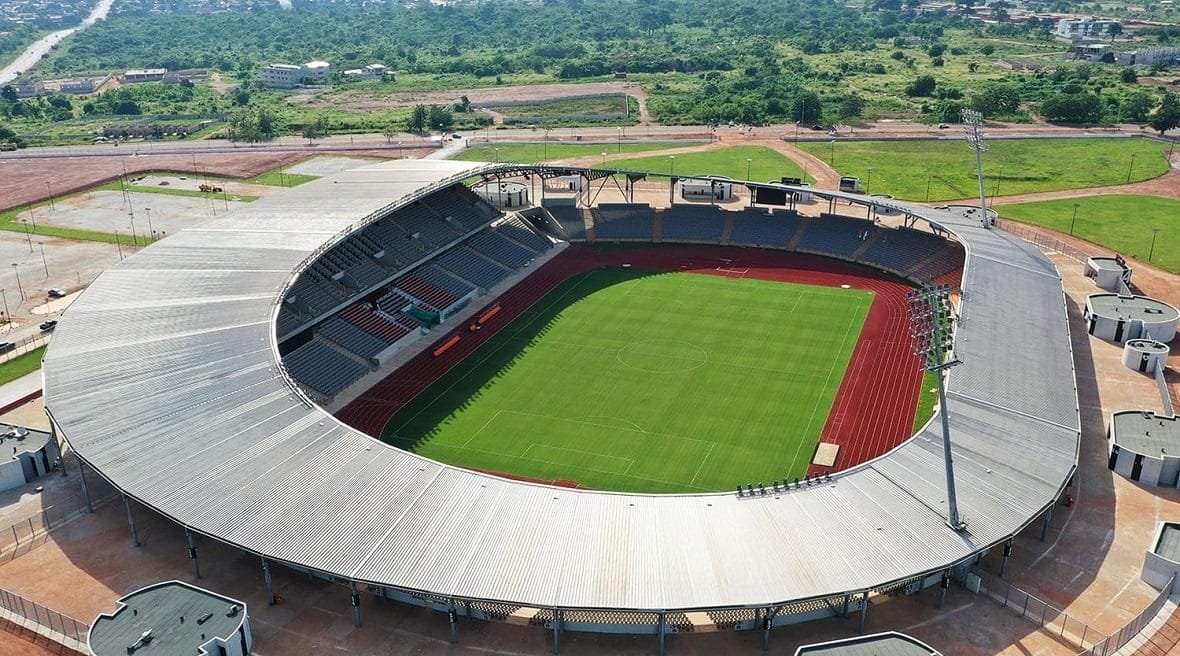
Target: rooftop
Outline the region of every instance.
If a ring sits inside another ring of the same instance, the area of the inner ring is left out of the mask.
[[[915,638],[895,632],[888,632],[811,645],[802,646],[796,651],[795,656],[939,656],[938,652]]]
[[[1161,527],[1159,540],[1156,545],[1154,551],[1156,554],[1173,562],[1180,562],[1180,524],[1168,522]]]
[[[1166,455],[1180,456],[1180,424],[1175,417],[1159,416],[1150,411],[1129,410],[1112,414],[1112,434],[1115,444],[1139,454],[1155,456]]]
[[[150,654],[199,654],[201,646],[216,638],[227,638],[240,628],[246,615],[245,605],[241,602],[180,581],[168,581],[145,587],[121,598],[114,614],[102,614],[94,622],[89,635],[90,650],[96,656],[123,656],[141,651]]]
[[[1104,317],[1125,320],[1139,319],[1146,322],[1157,323],[1180,318],[1180,311],[1169,304],[1146,296],[1122,296],[1112,293],[1091,295],[1088,299],[1088,304],[1095,314]]]

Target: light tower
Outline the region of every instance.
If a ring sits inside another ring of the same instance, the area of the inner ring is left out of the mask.
[[[974,110],[963,109],[961,113],[963,121],[966,126],[967,141],[970,148],[975,152],[982,224],[984,228],[991,229],[991,222],[988,217],[985,194],[985,188],[982,167],[982,154],[987,148],[985,141],[985,136],[982,129],[982,114]]]
[[[950,298],[950,285],[925,285],[908,294],[909,315],[914,343],[914,354],[922,363],[924,371],[935,374],[938,380],[939,413],[941,421],[947,490],[948,512],[946,524],[956,531],[963,531],[967,526],[958,513],[945,385],[946,371],[961,363],[953,353],[953,337],[956,318]]]

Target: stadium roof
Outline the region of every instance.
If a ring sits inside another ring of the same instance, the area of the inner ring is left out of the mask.
[[[1063,290],[1054,265],[1031,245],[951,211],[907,208],[954,233],[965,246],[964,303],[956,347],[962,362],[948,377],[960,514],[970,525],[964,533],[947,528],[941,435],[930,427],[879,459],[833,476],[831,482],[755,499],[728,494],[646,495],[563,489],[517,482],[456,468],[392,448],[341,424],[302,396],[281,369],[273,324],[285,289],[301,267],[337,240],[401,204],[481,173],[521,166],[405,159],[369,166],[290,189],[169,237],[106,271],[77,299],[62,321],[44,362],[46,408],[76,453],[126,494],[193,530],[261,555],[347,579],[451,597],[496,600],[536,607],[670,610],[763,605],[863,590],[945,568],[1013,535],[1053,504],[1075,468],[1078,445],[1078,408]],[[869,202],[882,199],[823,192]]]

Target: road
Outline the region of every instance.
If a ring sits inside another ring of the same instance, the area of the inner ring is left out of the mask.
[[[86,28],[107,16],[115,0],[101,0],[88,17],[83,20],[78,26],[54,32],[33,43],[13,61],[0,70],[0,84],[8,84],[25,72],[34,67],[51,48],[73,33]]]

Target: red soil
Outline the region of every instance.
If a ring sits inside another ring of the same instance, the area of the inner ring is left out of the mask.
[[[597,267],[630,264],[656,270],[680,271],[827,286],[847,285],[876,293],[820,440],[841,445],[834,470],[845,469],[885,453],[911,436],[922,374],[912,353],[905,299],[908,287],[894,278],[868,268],[825,258],[772,250],[709,246],[675,246],[639,249],[604,250],[576,244],[541,267],[500,297],[501,311],[478,332],[468,332],[464,324],[435,342],[443,345],[453,334],[463,333],[463,339],[438,358],[430,347],[338,412],[336,417],[361,431],[377,437],[393,414],[567,278]],[[821,473],[825,469],[812,466],[811,473]]]

